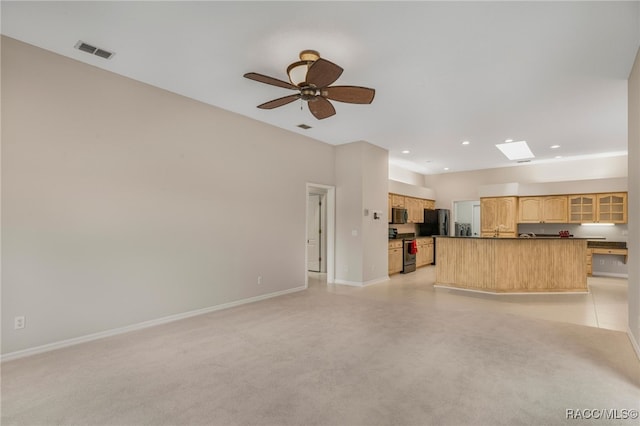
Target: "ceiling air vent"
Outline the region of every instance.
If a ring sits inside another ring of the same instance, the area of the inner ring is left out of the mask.
[[[74,47],[82,51],[101,57],[107,59],[111,59],[115,54],[115,53],[96,47],[82,41],[78,41]]]
[[[528,163],[532,161],[528,159],[526,160],[518,160],[517,163]]]
[[[306,130],[311,128],[311,126],[304,124],[300,124],[296,126],[302,129]]]

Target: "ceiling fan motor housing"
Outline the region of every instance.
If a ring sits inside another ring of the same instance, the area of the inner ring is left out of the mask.
[[[316,100],[316,98],[318,90],[314,87],[310,85],[308,85],[301,88],[301,99],[305,100],[306,101],[312,101]]]

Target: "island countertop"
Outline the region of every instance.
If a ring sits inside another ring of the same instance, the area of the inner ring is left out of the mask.
[[[443,238],[466,239],[476,239],[494,240],[498,239],[503,240],[517,240],[540,239],[551,239],[574,240],[591,240],[591,238],[575,237],[546,236],[531,236],[523,237],[525,236],[511,237],[492,237],[470,236],[459,236],[437,235],[432,236],[438,238]]]
[[[439,236],[436,242],[436,286],[458,288],[484,292],[499,293],[587,292],[587,238],[555,238],[551,237],[531,238],[459,237]]]

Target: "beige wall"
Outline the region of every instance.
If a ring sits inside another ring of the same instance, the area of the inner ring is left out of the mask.
[[[628,123],[629,127],[628,134],[628,145],[629,157],[628,161],[629,177],[629,258],[628,264],[629,284],[628,296],[629,300],[629,328],[635,342],[635,348],[640,358],[640,222],[640,49],[636,56],[635,63],[629,78],[628,93]]]
[[[7,38],[2,38],[2,354],[181,313],[297,288],[305,284],[305,233],[306,183],[334,184],[334,147],[242,117],[45,51]],[[27,328],[13,331],[13,317],[25,314]]]
[[[378,282],[387,278],[388,269],[387,222],[387,197],[388,151],[365,142],[355,142],[336,146],[336,283],[360,286]],[[381,213],[380,219],[375,220],[373,216],[376,211]]]

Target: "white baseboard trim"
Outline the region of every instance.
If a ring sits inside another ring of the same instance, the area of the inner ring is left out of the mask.
[[[634,335],[631,330],[629,326],[627,324],[627,334],[638,359],[640,360],[640,346],[638,342],[636,340]]]
[[[334,284],[343,285],[353,286],[358,287],[363,287],[380,283],[390,280],[388,276],[384,276],[375,279],[362,282],[350,281],[345,280],[337,279],[334,280]]]
[[[624,278],[628,279],[628,274],[624,273],[601,272],[599,272],[595,271],[592,274],[593,277],[607,277]]]
[[[126,326],[64,340],[30,348],[1,355],[0,362],[9,361],[46,352],[96,340],[164,324],[200,315],[272,298],[300,291],[305,290],[306,286],[301,286],[294,288],[252,297],[218,305],[177,314]]]

